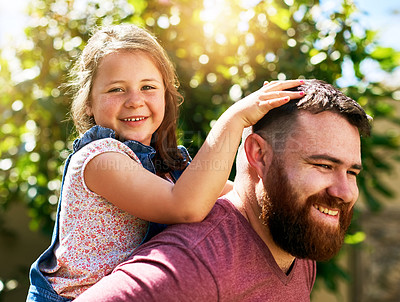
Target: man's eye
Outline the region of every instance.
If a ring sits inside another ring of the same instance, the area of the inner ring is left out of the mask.
[[[331,169],[331,166],[330,165],[322,164],[315,164],[315,166],[320,167],[324,169]]]
[[[357,177],[359,173],[360,172],[351,171],[346,172],[350,175]]]

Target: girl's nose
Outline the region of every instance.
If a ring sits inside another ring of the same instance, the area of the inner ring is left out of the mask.
[[[143,106],[144,102],[144,98],[141,92],[131,92],[126,95],[125,105],[126,107],[137,108]]]

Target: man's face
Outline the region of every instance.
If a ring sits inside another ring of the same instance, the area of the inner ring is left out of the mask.
[[[304,112],[299,115],[299,122],[294,134],[288,140],[283,154],[275,156],[264,178],[264,184],[266,192],[265,202],[267,213],[265,221],[275,242],[284,250],[295,257],[323,261],[332,258],[339,250],[343,242],[346,231],[351,221],[353,207],[358,197],[358,190],[356,182],[356,177],[361,168],[360,140],[358,130],[337,114],[329,112],[314,114]]]

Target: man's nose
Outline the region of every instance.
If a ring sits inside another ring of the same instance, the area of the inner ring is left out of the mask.
[[[327,193],[331,196],[337,198],[346,203],[353,203],[357,200],[358,196],[358,188],[355,180],[351,179],[347,173],[337,173],[333,179],[331,185],[327,189]]]

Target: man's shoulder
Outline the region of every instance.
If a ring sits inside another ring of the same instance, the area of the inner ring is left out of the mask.
[[[178,224],[170,226],[159,234],[154,237],[148,242],[139,247],[132,255],[131,260],[134,261],[143,257],[165,261],[172,262],[176,265],[181,265],[184,261],[200,262],[216,274],[219,274],[221,269],[224,270],[225,262],[226,257],[238,259],[248,256],[249,250],[255,255],[262,257],[268,249],[245,218],[228,199],[220,198],[216,203],[207,217],[201,223],[182,224]]]
[[[244,219],[240,213],[228,199],[220,198],[207,216],[202,222],[186,224],[177,224],[169,226],[167,229],[156,236],[148,244],[152,244],[159,243],[157,244],[178,245],[190,249],[194,249],[206,241],[219,236],[223,233],[229,224],[241,223],[241,218]]]

